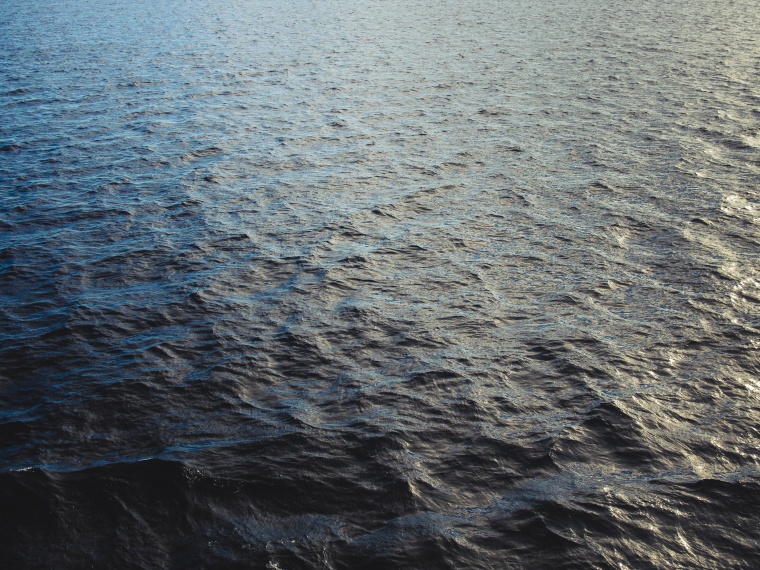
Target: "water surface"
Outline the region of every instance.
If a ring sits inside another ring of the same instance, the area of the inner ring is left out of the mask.
[[[32,568],[751,568],[760,555],[760,471],[758,467],[760,371],[760,5],[754,0],[727,2],[434,0],[138,1],[10,0],[0,4],[0,546],[5,568]]]

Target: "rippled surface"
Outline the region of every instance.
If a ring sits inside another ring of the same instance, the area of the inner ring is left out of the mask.
[[[0,4],[0,543],[7,568],[752,568],[760,555],[760,472],[758,464],[760,289],[760,7],[757,2],[435,1],[83,1],[10,0]]]

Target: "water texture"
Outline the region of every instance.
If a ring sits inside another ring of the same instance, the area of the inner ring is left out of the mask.
[[[5,0],[0,5],[0,562],[2,568],[531,569],[756,568],[760,553],[760,255],[760,5],[757,1],[423,0],[165,0]]]

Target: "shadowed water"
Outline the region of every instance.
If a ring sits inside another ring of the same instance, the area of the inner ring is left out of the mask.
[[[760,555],[760,437],[760,5],[756,0],[644,2],[541,1],[148,0],[7,0],[0,4],[0,564],[5,568],[432,568],[754,568]]]

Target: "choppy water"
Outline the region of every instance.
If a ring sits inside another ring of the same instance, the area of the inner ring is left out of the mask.
[[[754,568],[760,556],[760,357],[760,5],[756,0],[644,2],[466,0],[168,1],[5,0],[0,5],[0,546],[3,568]]]

